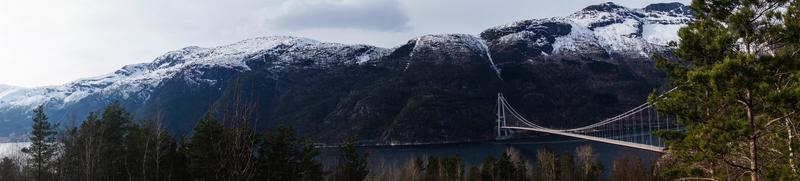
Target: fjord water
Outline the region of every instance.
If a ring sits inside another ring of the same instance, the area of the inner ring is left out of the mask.
[[[518,150],[522,158],[526,160],[531,164],[535,164],[536,160],[536,154],[539,149],[546,148],[560,155],[565,154],[574,154],[576,148],[585,145],[589,145],[593,147],[599,161],[603,163],[606,172],[610,170],[614,159],[625,154],[635,155],[641,157],[645,165],[651,165],[661,154],[656,152],[598,142],[567,137],[556,135],[546,135],[533,137],[519,138],[506,140],[439,144],[414,145],[394,146],[367,146],[359,147],[360,151],[368,153],[369,162],[370,166],[374,167],[383,165],[396,166],[402,166],[408,159],[415,158],[426,158],[430,156],[439,158],[457,156],[468,166],[476,166],[481,164],[488,156],[499,157],[506,149],[511,148]],[[335,161],[338,150],[334,148],[324,148],[321,159]]]

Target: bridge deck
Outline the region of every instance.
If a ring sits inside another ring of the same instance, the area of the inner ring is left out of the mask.
[[[583,135],[552,130],[546,129],[533,128],[521,127],[510,127],[506,126],[500,128],[509,129],[527,130],[532,131],[541,132],[560,135],[577,138],[584,139],[601,142],[611,144],[641,149],[651,151],[663,153],[665,148],[656,146],[637,143],[622,141],[610,139]]]

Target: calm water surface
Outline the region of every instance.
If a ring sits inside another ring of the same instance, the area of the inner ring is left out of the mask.
[[[660,156],[660,153],[638,149],[585,140],[580,140],[557,135],[547,135],[535,137],[511,139],[512,140],[443,144],[420,145],[406,146],[371,146],[359,147],[359,151],[368,153],[370,165],[375,166],[382,164],[386,164],[398,166],[401,165],[411,158],[416,158],[432,156],[437,157],[450,157],[457,155],[468,165],[479,165],[489,156],[497,157],[504,151],[509,148],[513,148],[519,151],[522,157],[531,163],[535,163],[537,150],[544,148],[554,151],[559,154],[569,153],[572,154],[578,146],[588,145],[592,146],[599,159],[608,171],[611,164],[615,158],[624,154],[634,154],[643,158],[648,165]],[[334,148],[323,148],[322,158],[327,163],[335,162],[336,157],[338,150]]]

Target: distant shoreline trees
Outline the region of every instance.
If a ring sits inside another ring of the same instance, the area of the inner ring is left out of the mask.
[[[299,181],[324,180],[347,181],[374,180],[441,180],[458,181],[477,180],[494,181],[553,180],[579,180],[584,181],[603,180],[603,168],[591,147],[587,146],[578,147],[574,153],[558,154],[546,149],[539,150],[534,165],[527,162],[517,150],[509,148],[497,157],[489,157],[480,165],[468,166],[457,156],[442,158],[411,159],[400,168],[392,166],[376,168],[369,165],[367,154],[358,151],[352,138],[339,147],[337,160],[333,168],[325,169],[320,161],[320,149],[314,146],[309,139],[297,137],[291,128],[281,125],[261,136],[246,124],[225,124],[208,112],[198,123],[189,137],[172,137],[157,121],[149,120],[135,121],[132,115],[116,103],[108,106],[101,114],[91,113],[79,127],[69,128],[57,135],[54,125],[50,125],[41,106],[34,111],[31,147],[25,149],[28,155],[27,164],[10,158],[0,159],[0,181],[43,180],[78,181],[133,180],[150,181],[215,180],[295,180]],[[629,156],[619,164],[615,163],[610,175],[613,180],[636,180],[658,178],[647,174],[653,172],[638,165],[631,167],[629,160],[637,157]]]

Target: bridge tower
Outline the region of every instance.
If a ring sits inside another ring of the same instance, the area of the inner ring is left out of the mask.
[[[496,139],[500,140],[502,139],[506,139],[510,137],[510,131],[507,129],[502,128],[506,126],[507,126],[506,117],[506,109],[503,95],[502,93],[498,93],[497,102],[497,118],[496,123],[497,121]]]

